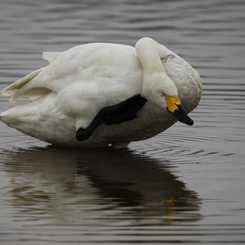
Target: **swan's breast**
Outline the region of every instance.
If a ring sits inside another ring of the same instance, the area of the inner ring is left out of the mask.
[[[198,104],[201,98],[202,92],[202,86],[201,79],[197,71],[188,63],[183,59],[177,55],[173,53],[164,57],[161,59],[164,67],[165,67],[167,75],[168,75],[175,84],[178,90],[179,96],[181,100],[183,107],[187,113],[188,113],[194,109]]]

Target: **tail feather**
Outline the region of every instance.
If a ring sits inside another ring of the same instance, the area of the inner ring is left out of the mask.
[[[14,102],[22,96],[25,95],[25,96],[29,96],[27,91],[24,92],[26,93],[20,93],[21,89],[22,88],[35,77],[41,72],[43,68],[41,68],[31,73],[17,81],[6,88],[0,92],[3,96],[11,96],[10,101],[10,102]],[[37,97],[37,90],[35,93],[35,97]],[[40,90],[42,95],[44,91],[42,90]],[[29,92],[31,92],[30,90]]]

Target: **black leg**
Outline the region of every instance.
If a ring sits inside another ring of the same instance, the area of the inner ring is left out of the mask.
[[[86,129],[80,128],[77,130],[76,135],[76,139],[80,141],[81,141],[85,140],[89,138],[93,132],[100,124],[105,123],[109,125],[112,124],[119,124],[125,121],[129,121],[132,120],[137,117],[137,112],[144,106],[147,101],[146,99],[142,97],[138,94],[118,104],[112,106],[106,107],[100,110],[91,123]]]

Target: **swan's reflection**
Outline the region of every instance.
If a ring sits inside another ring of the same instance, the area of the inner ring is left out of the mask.
[[[16,218],[26,220],[38,220],[43,223],[68,224],[95,224],[100,225],[125,224],[165,224],[184,221],[195,221],[201,219],[198,212],[200,205],[200,200],[195,192],[188,190],[183,182],[179,181],[169,170],[166,163],[127,151],[115,151],[111,149],[87,151],[59,149],[52,147],[24,150],[20,149],[14,152],[9,152],[2,154],[2,161],[6,164],[8,172],[11,178],[11,182],[8,201],[17,209]]]

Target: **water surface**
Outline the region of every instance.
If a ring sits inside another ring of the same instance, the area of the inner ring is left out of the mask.
[[[30,72],[47,64],[41,58],[41,51],[63,51],[73,46],[89,42],[112,42],[133,45],[142,36],[150,36],[180,55],[195,67],[202,77],[204,88],[203,97],[198,107],[190,114],[196,123],[191,127],[176,123],[172,128],[149,140],[131,143],[128,150],[80,150],[55,148],[45,143],[24,135],[2,124],[0,126],[0,243],[5,245],[22,244],[140,244],[187,243],[194,244],[245,244],[245,193],[244,188],[245,160],[245,117],[244,113],[245,95],[244,69],[245,43],[245,4],[243,0],[207,1],[84,1],[63,1],[59,0],[39,1],[2,1],[0,11],[0,63],[1,67],[0,90]],[[3,111],[13,106],[6,98],[0,97],[0,109]]]

